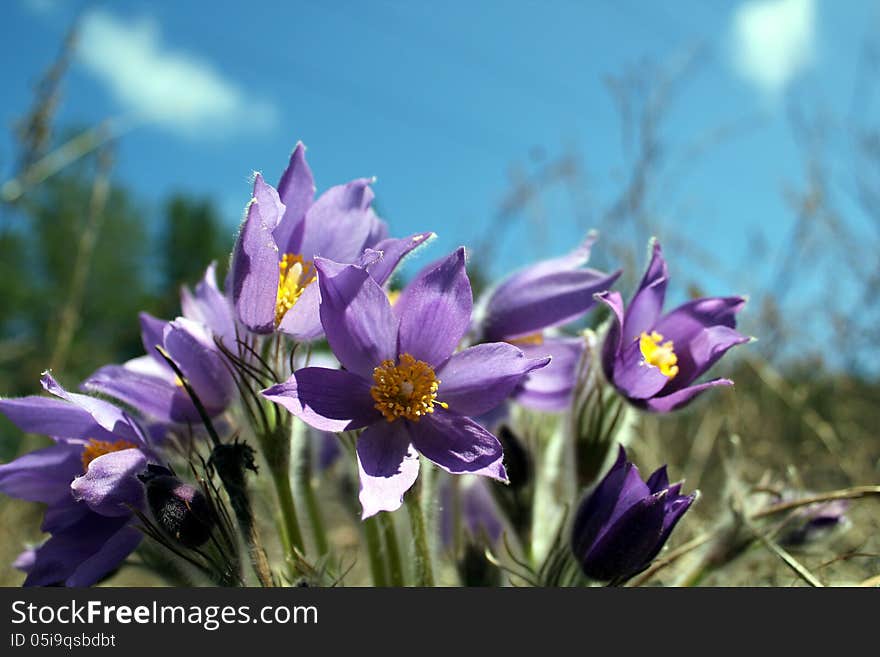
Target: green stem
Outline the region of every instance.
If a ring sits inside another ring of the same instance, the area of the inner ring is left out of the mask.
[[[393,515],[389,513],[381,513],[379,517],[382,528],[387,557],[389,573],[389,585],[395,587],[402,587],[405,585],[399,548],[394,519]]]
[[[377,518],[374,516],[367,519],[363,522],[364,533],[366,541],[371,573],[374,586],[379,587],[383,587],[387,586],[387,582],[384,565],[382,557],[382,547]]]
[[[415,552],[414,559],[415,581],[416,585],[422,587],[429,587],[434,586],[434,580],[429,546],[426,531],[425,520],[420,501],[420,492],[417,483],[406,497],[406,504],[409,515]]]
[[[292,436],[292,442],[295,451],[294,470],[294,476],[300,496],[305,503],[308,519],[312,529],[313,538],[318,555],[324,555],[330,550],[320,508],[317,502],[312,477],[312,457],[311,444],[308,434],[302,431],[302,423],[295,421]]]
[[[282,522],[282,536],[289,559],[292,564],[298,563],[300,558],[294,551],[298,550],[300,554],[304,553],[304,544],[297,516],[290,479],[286,465],[282,467],[272,468],[272,476],[279,502]]]

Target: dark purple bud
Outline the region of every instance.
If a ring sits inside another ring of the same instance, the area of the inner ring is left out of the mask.
[[[581,502],[574,520],[571,547],[586,577],[599,581],[622,582],[647,568],[662,548],[678,521],[696,498],[696,493],[686,496],[680,495],[681,483],[669,485],[665,466],[659,469],[644,483],[636,466],[627,461],[624,449],[620,447],[618,459],[609,472],[592,492]]]
[[[169,471],[159,466],[150,465],[147,472],[138,476],[145,483],[148,505],[158,525],[170,536],[186,547],[196,548],[208,541],[215,523],[215,517],[210,505],[201,491],[197,488],[178,479]]]
[[[832,530],[845,526],[847,522],[846,513],[850,504],[845,500],[831,500],[802,507],[792,515],[787,529],[779,539],[780,543],[787,546],[802,546],[828,536]],[[781,501],[796,499],[796,496],[783,494]]]

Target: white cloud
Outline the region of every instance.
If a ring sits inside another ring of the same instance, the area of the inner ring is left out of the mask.
[[[237,131],[250,131],[270,128],[276,121],[276,111],[272,105],[254,98],[222,75],[212,66],[187,52],[168,50],[161,41],[159,27],[155,20],[145,19],[123,21],[104,11],[94,10],[86,14],[82,22],[78,50],[78,58],[88,70],[105,84],[118,102],[137,119],[147,121],[190,136],[212,136]]]
[[[734,12],[732,26],[734,64],[741,75],[772,95],[778,95],[794,78],[811,64],[814,54],[816,11],[815,0],[752,0],[743,4]]]

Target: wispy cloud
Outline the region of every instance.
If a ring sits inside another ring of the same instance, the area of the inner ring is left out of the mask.
[[[780,94],[793,79],[810,65],[814,57],[816,12],[815,0],[752,0],[743,4],[734,12],[732,21],[733,51],[734,65],[742,76],[773,96]]]
[[[122,20],[103,10],[92,10],[82,20],[78,51],[78,59],[95,76],[104,83],[117,102],[136,119],[150,122],[182,134],[204,137],[243,131],[251,132],[271,128],[276,120],[276,109],[265,101],[256,98],[225,77],[210,64],[187,52],[169,49],[162,41],[159,26],[155,20],[144,18],[131,21]]]

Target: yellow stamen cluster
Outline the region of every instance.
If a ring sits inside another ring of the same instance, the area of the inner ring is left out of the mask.
[[[650,334],[643,332],[640,337],[640,350],[646,363],[659,368],[662,374],[670,379],[674,378],[680,369],[677,365],[678,358],[674,351],[674,346],[671,340],[663,342],[663,335],[653,330]]]
[[[446,409],[448,404],[435,400],[440,382],[436,377],[434,370],[425,361],[417,360],[407,352],[400,356],[398,364],[391,360],[386,360],[374,369],[373,376],[375,385],[371,387],[371,395],[375,402],[375,408],[381,412],[387,421],[391,422],[401,417],[417,422],[423,416],[434,412],[434,405],[437,404]]]
[[[284,254],[279,264],[279,281],[276,300],[275,321],[276,328],[280,324],[286,313],[293,307],[308,285],[317,278],[312,261],[305,261],[300,254]]]
[[[111,453],[138,447],[132,443],[121,439],[114,442],[90,439],[84,448],[81,458],[84,472],[88,470],[90,463],[100,456]]]

